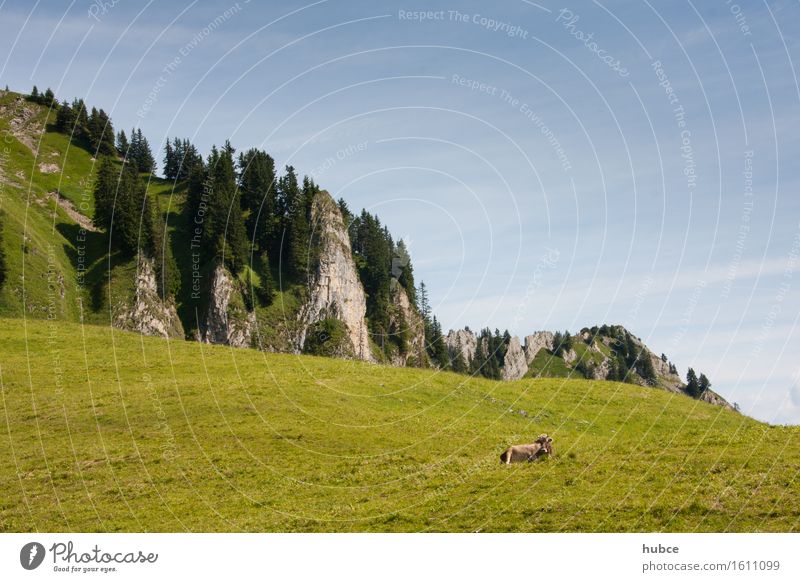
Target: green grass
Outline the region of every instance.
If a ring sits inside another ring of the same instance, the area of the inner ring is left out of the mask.
[[[19,102],[20,94],[0,91],[0,130],[3,134],[3,160],[0,178],[0,208],[5,226],[0,244],[4,247],[8,265],[8,280],[0,290],[0,316],[43,318],[54,317],[63,320],[108,324],[112,305],[128,302],[134,291],[135,261],[118,256],[108,257],[107,240],[104,234],[85,231],[48,195],[55,191],[89,220],[94,214],[93,181],[96,168],[91,154],[64,135],[53,130],[53,115],[47,108],[28,102]],[[185,225],[179,212],[185,200],[185,184],[173,191],[173,182],[150,176],[147,180],[149,194],[160,199],[161,209],[168,213],[170,229],[173,233]],[[28,144],[12,135],[12,118],[20,118],[23,108],[33,113],[24,126]],[[56,164],[60,171],[46,174],[40,171],[41,164]],[[188,260],[183,248],[189,245],[173,242],[182,259]],[[39,151],[35,156],[30,145]],[[86,270],[79,276],[80,266]]]
[[[0,531],[797,531],[800,527],[800,428],[768,426],[724,409],[663,391],[626,384],[554,379],[496,382],[429,370],[399,369],[357,362],[278,354],[143,337],[100,327],[32,320],[0,320],[0,377],[2,384],[0,427]],[[555,436],[556,457],[541,463],[500,466],[498,455],[510,443],[530,441],[543,431]]]
[[[525,377],[534,378],[544,377],[555,378],[568,378],[575,373],[569,368],[561,357],[556,356],[549,350],[545,349],[541,349],[534,358],[529,366],[529,370]]]

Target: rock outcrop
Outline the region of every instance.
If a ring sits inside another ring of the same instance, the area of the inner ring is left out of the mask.
[[[502,376],[503,380],[517,380],[523,378],[528,371],[528,367],[526,359],[526,355],[521,345],[518,337],[513,336],[508,344],[504,359],[502,371]]]
[[[389,321],[390,325],[390,333],[401,335],[405,340],[406,349],[404,353],[399,353],[391,357],[391,364],[398,366],[408,366],[423,367],[427,361],[427,356],[425,346],[425,325],[423,319],[415,307],[411,302],[406,290],[394,279],[391,293],[392,303],[392,310]]]
[[[477,339],[474,333],[466,329],[459,330],[450,330],[445,341],[450,357],[454,360],[460,355],[467,366],[471,363],[475,356],[477,348]]]
[[[183,338],[184,334],[183,328],[174,305],[170,302],[165,302],[158,293],[158,289],[155,270],[150,258],[142,258],[138,263],[136,276],[134,297],[131,302],[122,303],[115,308],[114,323],[115,327],[151,336]]]
[[[525,343],[524,350],[527,364],[531,363],[541,349],[553,350],[554,333],[547,331],[539,331],[525,337]]]
[[[255,325],[255,316],[246,309],[238,284],[222,264],[218,264],[212,274],[209,293],[209,302],[201,331],[201,340],[206,343],[229,345],[235,347],[251,347],[253,329]]]
[[[669,362],[656,355],[637,337],[631,334],[624,327],[616,325],[590,328],[585,328],[573,337],[572,347],[552,357],[560,360],[564,363],[553,367],[558,377],[590,378],[596,380],[607,380],[610,376],[617,379],[621,365],[628,382],[687,395],[686,386]],[[502,380],[515,380],[525,377],[533,368],[538,376],[549,373],[547,369],[541,371],[532,363],[542,349],[553,351],[556,334],[548,331],[539,331],[525,337],[523,347],[518,337],[511,337],[508,341],[502,365],[499,370]],[[477,355],[487,358],[489,345],[487,336],[479,337],[466,330],[452,330],[447,334],[446,342],[451,359],[461,356],[468,369]],[[709,389],[699,399],[712,404],[734,409],[725,399]],[[653,367],[641,365],[642,358],[647,358]],[[629,369],[625,362],[637,362]]]
[[[735,410],[734,406],[733,406],[726,400],[721,396],[715,392],[711,390],[706,390],[700,397],[699,399],[708,403],[712,404],[726,408],[730,410]]]
[[[562,351],[562,357],[564,361],[567,365],[571,365],[577,358],[577,354],[574,349],[571,349]]]
[[[300,312],[301,330],[297,339],[297,350],[303,350],[309,326],[328,318],[338,319],[346,326],[354,358],[373,362],[366,319],[366,297],[352,255],[349,237],[338,206],[327,192],[321,191],[316,194],[312,202],[311,217],[312,231],[312,247],[318,249],[319,255],[310,278],[308,300]]]

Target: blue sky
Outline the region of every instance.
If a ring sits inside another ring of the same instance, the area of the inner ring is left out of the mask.
[[[264,147],[281,166],[290,163],[352,206],[377,212],[395,235],[409,241],[417,279],[427,282],[436,312],[446,327],[507,328],[519,336],[540,329],[571,329],[607,322],[624,324],[658,352],[666,352],[684,374],[688,365],[705,372],[723,395],[762,421],[800,423],[800,338],[796,321],[800,312],[800,200],[797,196],[800,94],[795,63],[800,63],[800,5],[789,2],[617,2],[341,2],[138,2],[4,2],[0,3],[0,82],[18,90],[50,86],[60,98],[78,96],[110,112],[117,128],[140,126],[155,147],[168,136],[190,137],[203,151],[229,138],[236,148]]]

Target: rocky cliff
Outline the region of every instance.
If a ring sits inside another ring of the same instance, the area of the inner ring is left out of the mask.
[[[466,328],[459,330],[450,330],[446,338],[445,342],[449,352],[451,359],[455,360],[460,355],[467,366],[472,362],[476,354],[477,346],[477,339],[474,333]]]
[[[345,325],[353,356],[358,359],[373,361],[365,317],[366,311],[366,297],[352,255],[349,237],[338,206],[327,192],[321,191],[314,196],[311,210],[312,246],[318,253],[310,277],[307,302],[300,311],[301,330],[297,339],[297,349],[303,350],[309,327],[328,318],[339,320]]]
[[[129,301],[121,302],[114,307],[114,326],[118,328],[141,333],[145,335],[168,337],[183,338],[184,331],[174,305],[171,301],[164,301],[159,294],[155,270],[151,258],[142,258],[138,263],[135,280],[133,298]]]
[[[211,278],[207,311],[200,332],[202,341],[208,343],[229,345],[235,347],[248,347],[252,345],[252,336],[255,323],[254,315],[247,310],[243,300],[239,283],[230,274],[221,263],[214,268]]]
[[[524,347],[516,336],[507,339],[499,377],[504,380],[515,380],[525,377],[570,377],[600,380],[617,380],[621,378],[628,382],[662,389],[675,393],[686,394],[686,386],[670,363],[655,354],[638,338],[621,326],[604,326],[584,329],[570,340],[571,346],[555,346],[556,335],[548,331],[539,331],[525,337]],[[468,329],[449,331],[446,342],[451,358],[461,357],[468,368],[477,356],[488,357],[488,337],[479,338]],[[704,401],[728,408],[734,408],[716,392],[708,390],[699,398]],[[543,350],[547,352],[547,358],[536,358]],[[491,366],[485,366],[485,370],[492,370]],[[479,344],[481,354],[477,354]]]
[[[502,380],[515,380],[523,378],[528,371],[528,367],[525,353],[521,345],[518,337],[513,336],[508,344],[504,359],[502,371]]]
[[[425,325],[423,319],[415,307],[411,302],[406,291],[397,281],[393,280],[391,295],[392,303],[389,321],[390,325],[390,333],[402,337],[405,347],[403,351],[391,356],[391,364],[397,366],[409,366],[422,367],[426,365],[428,360],[425,347]]]
[[[547,331],[539,331],[525,337],[525,345],[524,349],[526,358],[526,363],[530,364],[539,352],[541,349],[553,350],[553,345],[554,333]]]

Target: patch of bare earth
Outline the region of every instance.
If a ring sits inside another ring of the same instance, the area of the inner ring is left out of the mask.
[[[84,229],[91,232],[97,232],[97,230],[92,223],[91,219],[79,212],[72,203],[72,202],[62,197],[56,192],[49,192],[44,199],[40,199],[39,201],[43,206],[47,201],[52,200],[75,222]]]

